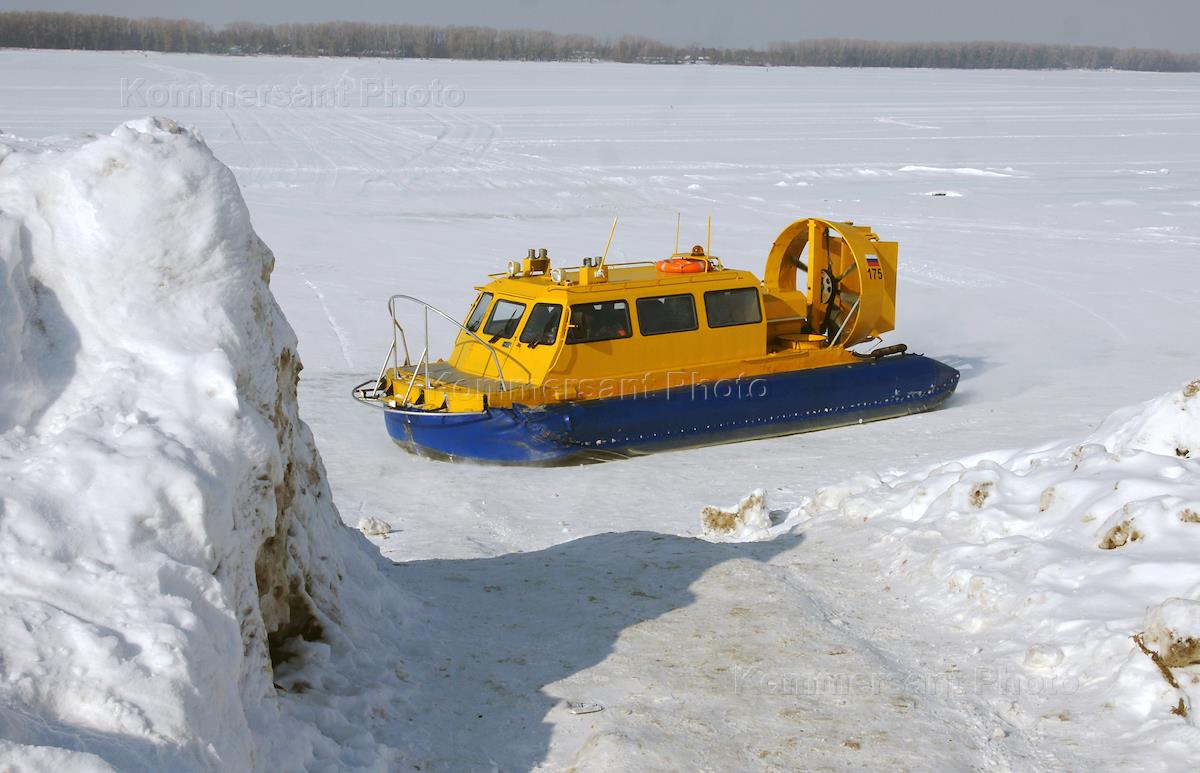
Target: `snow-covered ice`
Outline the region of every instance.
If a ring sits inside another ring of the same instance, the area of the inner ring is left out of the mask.
[[[282,321],[267,336],[226,337],[209,293],[234,281],[202,260],[204,233],[251,232],[230,178],[222,196],[193,204],[185,240],[146,226],[144,192],[92,229],[76,205],[34,273],[18,259],[1,284],[0,538],[20,526],[61,551],[4,566],[6,606],[42,603],[79,574],[83,607],[68,627],[4,625],[5,755],[69,764],[56,748],[86,750],[116,766],[216,767],[214,753],[269,768],[1178,768],[1197,755],[1191,640],[1200,590],[1188,554],[1196,513],[1194,406],[1179,388],[1198,376],[1191,343],[1200,286],[1189,280],[1200,240],[1200,76],[1193,74],[883,71],[0,52],[0,157],[22,169],[36,163],[21,138],[54,137],[48,144],[96,161],[55,188],[48,174],[39,204],[0,205],[11,213],[56,212],[52,189],[79,203],[112,184],[97,148],[122,142],[122,131],[154,138],[138,153],[183,143],[197,159],[208,151],[145,122],[85,144],[80,136],[160,113],[195,129],[232,173],[258,233],[277,257],[270,288],[299,336],[301,417],[313,428],[330,487],[346,524],[362,525],[392,566],[369,560],[357,531],[330,527],[333,509],[302,497],[310,549],[335,544],[342,581],[315,590],[318,610],[345,611],[277,674],[274,692],[243,653],[237,677],[214,654],[238,647],[240,607],[220,594],[253,590],[212,574],[214,556],[252,572],[254,535],[212,529],[208,516],[228,510],[207,464],[243,474],[260,460],[232,439],[253,414],[220,414],[267,384],[227,379],[242,359],[228,344],[291,347]],[[901,244],[898,331],[888,338],[948,362],[964,373],[958,396],[943,411],[859,427],[561,470],[453,466],[404,455],[388,441],[378,416],[349,400],[348,389],[377,369],[386,344],[388,292],[410,292],[458,313],[477,283],[532,245],[562,261],[599,253],[614,214],[622,216],[612,256],[656,257],[672,240],[680,210],[686,239],[702,240],[705,215],[714,215],[713,249],[727,265],[760,270],[773,236],[792,219],[814,214],[868,223]],[[122,599],[156,597],[155,616],[213,598],[209,632],[166,619],[172,643],[133,651]],[[183,258],[201,277],[163,275],[170,262],[147,258],[128,279],[121,271],[76,276],[60,256],[102,254],[108,245]],[[294,102],[187,103],[207,88],[279,86],[307,93],[340,83],[348,96],[328,108]],[[764,490],[738,541],[702,540],[701,509]],[[212,302],[179,315],[198,330],[186,340],[164,334],[175,308],[147,303],[155,278]],[[381,85],[455,87],[465,98],[455,105],[386,104],[363,97]],[[184,584],[156,585],[149,558],[123,575],[113,560],[160,553],[190,563]],[[151,694],[145,674],[68,700],[64,685],[113,682],[121,663],[152,662],[166,688]],[[129,513],[177,509],[173,526],[129,520]],[[86,278],[106,289],[74,307],[68,291]],[[4,235],[6,255],[27,254],[19,228]],[[164,218],[183,217],[180,200],[157,201]],[[28,190],[0,163],[0,187]],[[566,703],[599,703],[605,710],[571,715]],[[43,656],[53,644],[85,658]]]

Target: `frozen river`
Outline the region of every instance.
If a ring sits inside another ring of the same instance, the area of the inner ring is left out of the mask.
[[[547,560],[602,574],[608,558],[626,567],[640,555],[675,588],[636,628],[595,631],[633,649],[582,644],[580,667],[552,668],[526,685],[532,689],[571,673],[571,688],[616,698],[660,646],[692,647],[658,625],[693,631],[667,613],[681,607],[725,618],[740,605],[730,583],[777,583],[767,604],[791,622],[767,628],[774,647],[802,636],[815,615],[837,620],[820,641],[852,651],[856,669],[887,669],[920,646],[895,623],[880,630],[890,645],[870,650],[871,630],[839,628],[856,599],[837,595],[856,583],[853,571],[830,564],[849,543],[773,544],[742,561],[689,551],[675,540],[699,533],[699,509],[764,487],[772,507],[787,510],[817,486],[867,471],[905,469],[987,449],[1027,446],[1085,433],[1116,407],[1152,397],[1200,375],[1193,345],[1200,286],[1193,275],[1200,243],[1200,75],[1103,72],[857,70],[270,58],[1,51],[0,130],[24,137],[106,131],[130,118],[157,113],[198,128],[216,155],[236,172],[257,231],[277,255],[272,287],[301,340],[301,412],[315,432],[344,521],[377,516],[396,528],[380,548],[425,587],[431,609],[452,603],[455,578],[495,570],[505,585],[534,577],[505,555],[548,549]],[[448,464],[409,457],[390,443],[379,416],[350,400],[350,387],[374,374],[389,342],[385,298],[404,291],[460,315],[486,276],[531,247],[546,247],[560,264],[601,252],[614,214],[621,218],[610,260],[657,259],[672,249],[676,212],[682,213],[684,243],[703,242],[705,217],[713,216],[712,251],[728,265],[760,272],[773,239],[792,220],[811,215],[870,224],[882,238],[901,242],[897,330],[885,338],[959,367],[964,377],[955,399],[935,413],[858,427],[575,468],[513,469]],[[905,752],[903,739],[853,740],[844,727],[790,747],[780,740],[787,709],[772,704],[772,718],[759,729],[725,716],[721,731],[771,735],[763,759],[789,768],[800,749],[829,765],[880,764]],[[1001,751],[990,747],[991,721],[947,698],[917,709],[919,728],[967,728],[943,763],[1027,766],[1041,760],[1034,734]],[[660,663],[641,677],[673,685],[668,749],[682,750],[709,732],[689,725],[757,705],[743,694],[716,703],[695,672],[682,678]],[[500,767],[567,763],[584,740],[578,718],[557,717],[540,745],[497,759]],[[648,696],[606,741],[593,742],[594,760],[621,760],[658,719]],[[524,657],[486,613],[484,628],[458,632],[482,648],[493,634],[508,659]],[[802,562],[809,589],[776,575]],[[710,678],[718,642],[694,657]],[[636,535],[668,534],[664,555]],[[571,656],[572,638],[548,629],[544,634]],[[513,729],[495,724],[480,737],[498,743]],[[840,757],[861,741],[880,756]],[[466,748],[446,766],[484,761]],[[904,724],[893,716],[878,724],[898,736]],[[733,635],[743,623],[731,618],[715,629]],[[463,559],[495,560],[496,564],[438,564]],[[429,749],[448,737],[429,730]],[[860,714],[880,708],[861,697]]]

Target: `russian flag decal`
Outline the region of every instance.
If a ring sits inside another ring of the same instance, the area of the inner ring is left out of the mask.
[[[879,262],[878,257],[872,254],[867,254],[865,257],[868,267],[877,268],[880,266]]]

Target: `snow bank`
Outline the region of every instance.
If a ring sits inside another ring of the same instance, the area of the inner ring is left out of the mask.
[[[1011,177],[1015,175],[1007,172],[1000,172],[969,167],[952,168],[917,165],[907,165],[900,168],[900,172],[928,174],[969,176],[974,177],[992,177],[996,178]]]
[[[1021,707],[1020,715],[1092,722],[1091,730],[1116,748],[1154,747],[1156,764],[1184,763],[1200,751],[1193,706],[1200,693],[1200,441],[1200,385],[1200,380],[1147,403],[1117,412],[1085,441],[1018,452],[993,452],[908,474],[866,475],[819,490],[788,518],[791,523],[874,530],[888,585],[946,621],[947,632],[929,632],[930,640],[952,647],[972,642],[978,664],[1012,676],[1026,689],[995,695],[1004,706]]]
[[[357,693],[394,684],[386,646],[400,613],[383,589],[376,550],[338,519],[311,435],[296,413],[296,339],[268,289],[273,255],[254,233],[235,179],[194,133],[162,118],[125,123],[110,136],[52,146],[5,139],[0,154],[0,484],[0,754],[21,769],[276,769],[383,764],[388,755],[354,719],[369,710]]]

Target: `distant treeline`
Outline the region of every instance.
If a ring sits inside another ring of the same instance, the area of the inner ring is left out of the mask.
[[[1200,54],[1180,54],[1163,50],[999,42],[927,43],[913,44],[847,40],[815,40],[799,42],[772,42],[766,55],[770,64],[782,66],[890,67],[969,69],[1107,69],[1166,72],[1200,72]]]
[[[268,25],[236,22],[217,29],[196,21],[154,18],[142,19],[55,12],[1,12],[0,17],[0,47],[96,50],[139,50],[236,55],[347,56],[394,58],[445,58],[483,60],[576,61],[594,60],[673,64],[696,63],[790,66],[992,69],[1111,69],[1151,71],[1200,71],[1200,54],[1181,54],[1160,50],[990,42],[946,43],[894,43],[834,39],[771,43],[766,50],[676,46],[641,37],[623,37],[611,42],[590,36],[522,30],[500,30],[484,27],[436,27],[423,25],[340,22]]]

